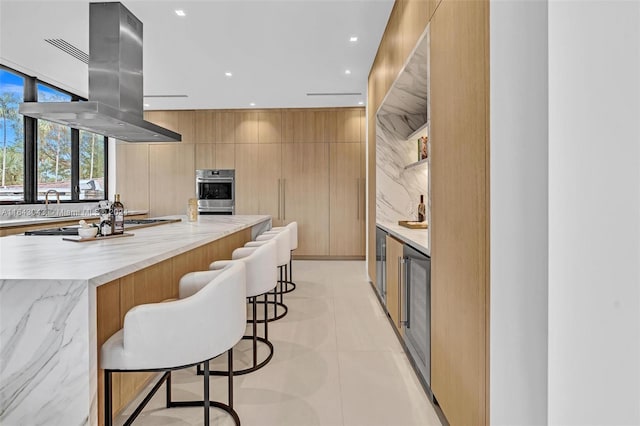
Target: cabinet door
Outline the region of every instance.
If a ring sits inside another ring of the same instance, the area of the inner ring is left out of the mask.
[[[400,330],[401,306],[401,296],[402,292],[400,275],[401,271],[400,263],[403,256],[403,244],[394,238],[387,235],[386,240],[386,305],[388,313],[397,329]]]
[[[283,172],[282,189],[283,199],[282,218],[286,224],[296,220],[298,224],[298,246],[297,255],[312,255],[317,256],[328,255],[329,251],[329,145],[325,143],[294,143],[282,145],[283,157]]]
[[[338,143],[330,144],[330,256],[364,256],[364,248],[362,240],[364,224],[362,217],[363,213],[360,207],[363,196],[361,192],[360,154],[361,143]]]
[[[259,214],[259,196],[258,185],[261,179],[260,169],[261,163],[257,143],[251,144],[239,144],[235,145],[236,154],[235,169],[235,187],[236,191],[235,198],[235,208],[236,214]]]
[[[432,303],[432,378],[431,387],[450,424],[479,425],[489,424],[488,390],[489,288],[489,131],[487,117],[489,111],[488,54],[489,2],[442,1],[433,16],[430,27],[431,89],[431,119],[432,161],[430,170],[432,210],[430,228],[431,235],[432,271],[431,299]]]
[[[195,178],[194,145],[190,144],[153,144],[149,146],[149,213],[150,217],[179,214],[185,214],[188,199],[195,197]]]
[[[122,201],[127,209],[132,210],[136,209],[145,210],[149,210],[149,144],[139,143],[116,142],[116,189],[115,193],[120,193]]]
[[[282,144],[277,143],[267,144],[260,143],[258,146],[260,174],[256,182],[254,182],[253,191],[258,191],[259,203],[259,214],[271,215],[273,226],[280,226],[283,224],[282,217],[282,197],[283,197],[281,184],[282,180]]]
[[[281,179],[281,144],[236,144],[235,176],[236,180],[236,214],[266,214],[272,216],[274,226],[280,226],[281,210],[281,189],[280,185]]]
[[[144,114],[145,119],[160,126],[165,127],[182,135],[182,143],[194,143],[196,138],[195,125],[195,111],[191,110],[179,110],[175,111],[171,111],[146,111]]]

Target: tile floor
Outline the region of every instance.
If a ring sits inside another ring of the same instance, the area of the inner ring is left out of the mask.
[[[274,357],[267,366],[251,374],[234,377],[234,402],[243,426],[441,426],[440,421],[414,373],[366,277],[364,261],[295,261],[293,265],[295,281],[299,288],[284,296],[290,312],[283,319],[269,324],[269,336],[275,347]],[[162,387],[136,421],[135,425],[202,425],[202,408],[163,408],[164,391]],[[173,373],[173,399],[202,399],[202,378],[194,374],[194,368]],[[227,402],[226,377],[211,378],[212,399]],[[250,342],[241,342],[234,359],[236,369],[250,359]],[[211,425],[233,425],[233,420],[220,410],[211,409]],[[226,357],[216,360],[212,368],[226,369]],[[115,423],[120,424],[125,420],[122,415]]]

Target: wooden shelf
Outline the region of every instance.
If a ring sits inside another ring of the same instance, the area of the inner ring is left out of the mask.
[[[421,160],[410,164],[405,166],[404,169],[405,170],[415,167],[419,166],[419,165],[428,163],[428,158]]]

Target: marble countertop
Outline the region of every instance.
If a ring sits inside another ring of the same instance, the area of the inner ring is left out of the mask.
[[[429,233],[429,229],[410,229],[396,224],[384,222],[377,222],[376,225],[386,231],[393,236],[407,243],[430,257]]]
[[[85,209],[76,211],[68,210],[64,211],[68,214],[62,215],[48,216],[40,215],[41,210],[32,210],[33,215],[28,215],[15,217],[11,217],[8,219],[0,219],[0,228],[4,228],[52,223],[71,221],[77,220],[98,218],[98,212]],[[130,216],[147,214],[149,210],[127,210],[124,216]]]
[[[271,216],[261,215],[231,215],[227,216],[199,216],[197,222],[186,222],[186,216],[169,216],[165,218],[182,218],[179,222],[132,230],[134,237],[107,239],[81,243],[64,241],[62,236],[35,236],[13,235],[0,238],[0,281],[5,280],[86,280],[91,284],[97,286],[208,243],[245,228],[270,220]]]

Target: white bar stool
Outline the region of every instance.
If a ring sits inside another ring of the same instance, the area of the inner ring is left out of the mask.
[[[252,320],[247,322],[252,324],[252,334],[242,336],[243,340],[252,340],[252,351],[253,363],[251,367],[233,371],[233,375],[243,375],[257,370],[263,367],[272,359],[274,350],[273,344],[268,339],[268,322],[264,322],[264,337],[258,336],[257,323],[257,297],[263,294],[266,301],[268,292],[276,286],[277,282],[276,256],[277,252],[276,242],[272,240],[258,247],[242,247],[235,250],[232,254],[232,260],[225,260],[212,262],[209,271],[194,272],[183,278],[180,283],[180,296],[197,291],[207,281],[209,276],[235,262],[241,262],[245,264],[246,276],[247,297],[252,305]],[[257,342],[263,342],[268,348],[269,352],[265,359],[258,364]],[[212,370],[209,374],[227,376],[230,372]],[[197,374],[203,374],[199,365]]]
[[[274,227],[269,230],[262,233],[261,235],[268,235],[279,232],[289,228],[291,240],[291,254],[288,267],[285,267],[283,284],[278,294],[290,293],[296,289],[296,284],[293,280],[292,259],[293,251],[298,248],[298,227],[297,222],[294,221],[283,227]]]
[[[285,229],[280,232],[265,235],[264,233],[258,236],[255,241],[252,241],[245,244],[245,247],[258,247],[271,241],[275,241],[277,252],[276,261],[280,276],[277,281],[282,289],[283,275],[283,268],[289,263],[291,254],[291,239],[289,229]],[[265,301],[258,301],[257,304],[264,304],[265,313],[269,305],[274,305],[274,313],[273,317],[267,317],[266,315],[264,320],[257,320],[258,323],[275,321],[284,317],[288,312],[288,308],[283,300],[282,294],[276,287],[272,292],[269,293],[273,295],[273,301],[268,301],[265,296]],[[283,314],[278,314],[278,306],[284,309]],[[278,295],[280,295],[280,301],[278,301]]]
[[[173,301],[140,305],[129,310],[125,316],[123,328],[110,337],[101,347],[101,366],[104,370],[105,400],[105,426],[112,426],[112,372],[165,372],[158,382],[126,421],[125,425],[131,425],[165,380],[167,384],[166,408],[204,406],[204,425],[210,425],[210,406],[220,408],[231,415],[236,425],[240,426],[240,420],[233,407],[233,347],[241,339],[246,327],[246,273],[244,263],[237,262],[222,270],[212,272],[212,279],[198,291],[188,297]],[[204,363],[204,389],[202,401],[171,401],[171,371],[193,366]],[[229,405],[211,400],[209,396],[209,361],[225,351],[229,351]],[[207,330],[208,338],[202,339],[202,330]]]

